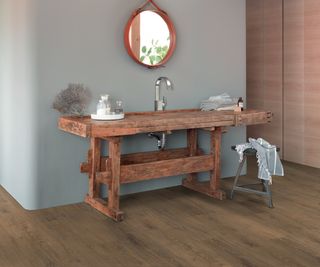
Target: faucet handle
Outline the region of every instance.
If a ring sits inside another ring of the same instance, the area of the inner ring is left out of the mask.
[[[163,108],[165,108],[167,104],[167,99],[164,95],[163,97],[163,101],[162,102]]]

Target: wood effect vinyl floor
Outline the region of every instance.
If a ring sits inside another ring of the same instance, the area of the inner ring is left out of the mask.
[[[236,193],[234,200],[218,201],[189,190],[179,187],[137,194],[124,197],[121,202],[121,209],[126,213],[125,221],[117,224],[84,203],[30,212],[23,210],[6,191],[0,187],[0,267],[85,266],[94,267],[107,266],[165,266],[196,266],[320,266],[320,170],[290,163],[284,163],[286,177],[275,177],[272,188],[275,208],[269,209],[261,197],[244,193]],[[249,178],[254,179],[256,173],[255,164],[249,163]],[[222,183],[224,188],[229,189],[233,179],[225,179]]]

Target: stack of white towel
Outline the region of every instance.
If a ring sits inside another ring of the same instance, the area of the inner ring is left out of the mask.
[[[238,98],[234,98],[230,97],[227,93],[223,93],[223,94],[216,96],[211,96],[209,99],[201,101],[200,108],[202,111],[219,110],[236,110],[234,109],[238,106],[237,105]]]

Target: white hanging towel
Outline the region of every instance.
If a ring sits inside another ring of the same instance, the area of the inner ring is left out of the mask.
[[[241,162],[243,158],[243,153],[246,149],[251,148],[255,149],[257,152],[257,158],[259,170],[258,171],[258,179],[269,180],[270,184],[272,183],[272,175],[284,176],[283,166],[280,159],[276,149],[277,149],[275,145],[272,145],[265,140],[261,138],[256,139],[252,138],[249,138],[249,142],[244,144],[240,144],[236,146],[236,151],[238,152]]]

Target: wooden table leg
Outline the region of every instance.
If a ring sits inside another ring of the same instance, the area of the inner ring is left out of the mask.
[[[100,167],[101,147],[101,140],[98,138],[91,138],[90,143],[90,149],[88,154],[89,156],[89,161],[91,164],[91,169],[89,175],[89,196],[93,198],[95,198],[99,197],[100,191],[100,187],[98,183],[96,181],[96,172],[100,171]]]
[[[119,209],[119,201],[120,179],[120,138],[110,138],[109,141],[109,155],[111,171],[111,182],[108,188],[108,206],[110,209],[117,210]]]
[[[100,152],[101,146],[101,140],[97,138],[91,138],[91,146],[89,156],[89,158],[91,154],[91,159],[88,160],[91,165],[89,184],[89,192],[85,199],[85,202],[104,214],[116,221],[123,221],[123,213],[119,209],[119,201],[120,179],[120,137],[114,137],[112,138],[108,138],[109,144],[109,156],[111,176],[111,181],[108,187],[108,202],[99,197],[99,186],[96,180],[96,172],[100,172],[101,156]]]
[[[198,146],[197,133],[197,129],[188,129],[187,132],[187,144],[189,152],[189,156],[195,156],[197,152]],[[192,173],[188,174],[187,178],[186,178],[188,182],[193,182],[197,181],[197,173]]]
[[[215,198],[222,200],[226,198],[226,195],[224,191],[220,190],[220,157],[221,145],[222,127],[211,128],[210,131],[211,136],[210,143],[211,153],[213,156],[213,165],[212,169],[213,169],[210,173],[210,182],[200,182],[192,177],[188,176],[188,178],[183,180],[182,185],[187,188],[204,194],[209,196]],[[190,143],[193,144],[188,147],[194,147],[194,143]],[[190,132],[190,137],[195,134]],[[194,138],[189,138],[194,140]],[[189,145],[189,140],[188,143]]]
[[[221,157],[220,159],[221,150],[222,128],[220,127],[216,127],[213,131],[209,132],[211,133],[211,152],[214,156],[214,169],[211,173],[210,182],[210,191],[214,194],[216,198],[221,199],[221,200],[226,198],[225,192],[221,190],[220,189],[221,164]]]

